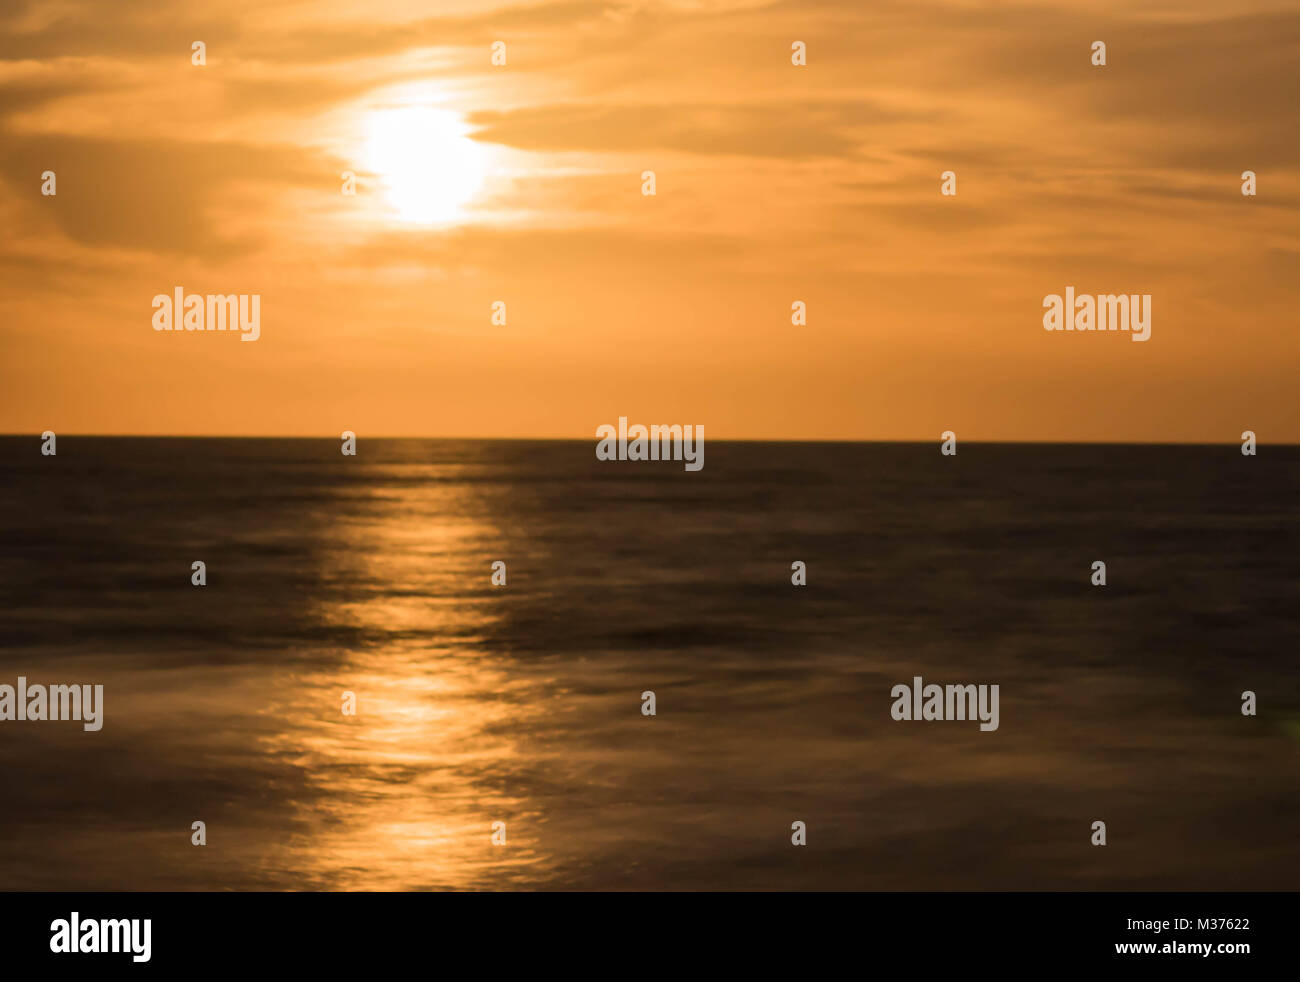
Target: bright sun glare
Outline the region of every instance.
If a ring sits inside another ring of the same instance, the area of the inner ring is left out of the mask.
[[[449,111],[424,107],[408,107],[374,112],[368,117],[365,155],[367,168],[380,176],[388,203],[404,221],[430,224],[454,222],[462,216],[462,209],[483,185],[486,163],[483,147],[467,136],[468,129],[459,116]]]

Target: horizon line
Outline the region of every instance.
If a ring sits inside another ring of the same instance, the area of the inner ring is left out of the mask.
[[[1114,446],[1175,446],[1198,447],[1240,446],[1240,438],[1216,442],[1196,440],[1104,440],[994,439],[959,438],[959,443],[987,445]],[[67,431],[55,434],[90,439],[218,440],[339,440],[340,436],[289,434],[222,434],[94,433]],[[710,439],[716,443],[824,444],[881,444],[920,445],[942,442],[942,438],[896,438],[880,439],[858,438],[818,438],[716,437]],[[364,436],[356,434],[357,441],[438,440],[468,442],[584,442],[598,439],[595,435],[582,437],[562,436],[537,437],[418,435],[386,435]],[[0,433],[0,439],[41,438],[40,432]],[[1257,445],[1277,447],[1299,447],[1300,441],[1261,442],[1257,440]]]

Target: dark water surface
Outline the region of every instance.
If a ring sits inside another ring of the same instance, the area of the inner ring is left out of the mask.
[[[1300,703],[1296,667],[1300,635],[1299,449],[1266,447],[1249,459],[1233,443],[1212,447],[965,445],[950,459],[930,445],[708,443],[702,472],[671,463],[597,462],[593,442],[360,441],[357,458],[341,457],[337,440],[116,439],[67,436],[44,458],[35,437],[0,438],[0,683],[104,683],[105,726],[94,734],[71,722],[0,722],[0,888],[15,889],[827,888],[832,889],[1295,889],[1300,886]],[[892,720],[890,688],[917,675],[934,682],[1000,684],[1000,726]],[[1258,692],[1259,716],[1240,715],[1244,689]],[[1108,563],[1108,586],[1090,586],[1092,561]],[[1092,821],[1108,823],[1108,846],[1090,846]],[[192,561],[207,562],[208,586],[190,586]],[[808,847],[789,844],[794,820],[807,822]],[[490,585],[492,561],[507,562],[508,586]],[[808,586],[790,585],[792,561],[807,562]],[[208,846],[190,845],[192,821],[207,822]],[[642,691],[657,693],[658,717],[641,716]],[[358,715],[341,714],[343,691],[356,692]],[[506,822],[507,845],[490,844],[494,821]]]

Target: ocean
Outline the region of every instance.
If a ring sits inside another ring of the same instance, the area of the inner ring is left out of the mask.
[[[680,462],[598,462],[592,441],[360,440],[356,457],[341,456],[337,439],[80,438],[68,433],[47,458],[36,435],[0,438],[0,683],[104,684],[103,729],[87,733],[79,722],[0,720],[0,872],[5,890],[72,890],[1277,890],[1300,883],[1300,689],[1300,555],[1296,519],[1300,448],[1216,446],[962,444],[953,458],[929,444],[708,443],[703,471],[687,473]],[[999,685],[1000,724],[892,719],[892,687],[924,682]],[[206,586],[191,585],[192,562],[206,563]],[[1242,715],[1245,690],[1257,693],[1257,716]],[[1093,562],[1106,562],[1106,586],[1092,586]],[[792,562],[806,563],[806,586],[792,585]],[[792,845],[792,823],[804,822],[807,845]],[[1106,845],[1092,845],[1095,821],[1106,822]],[[192,845],[193,823],[204,822],[206,845]],[[656,715],[642,715],[644,692],[654,692]]]

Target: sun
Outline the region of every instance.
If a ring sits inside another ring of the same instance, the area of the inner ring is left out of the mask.
[[[484,147],[467,136],[468,128],[459,115],[449,111],[425,107],[404,107],[372,112],[367,118],[364,156],[367,168],[380,177],[386,199],[398,218],[407,222],[427,224],[455,223],[463,218],[465,205],[480,191],[487,173]]]

